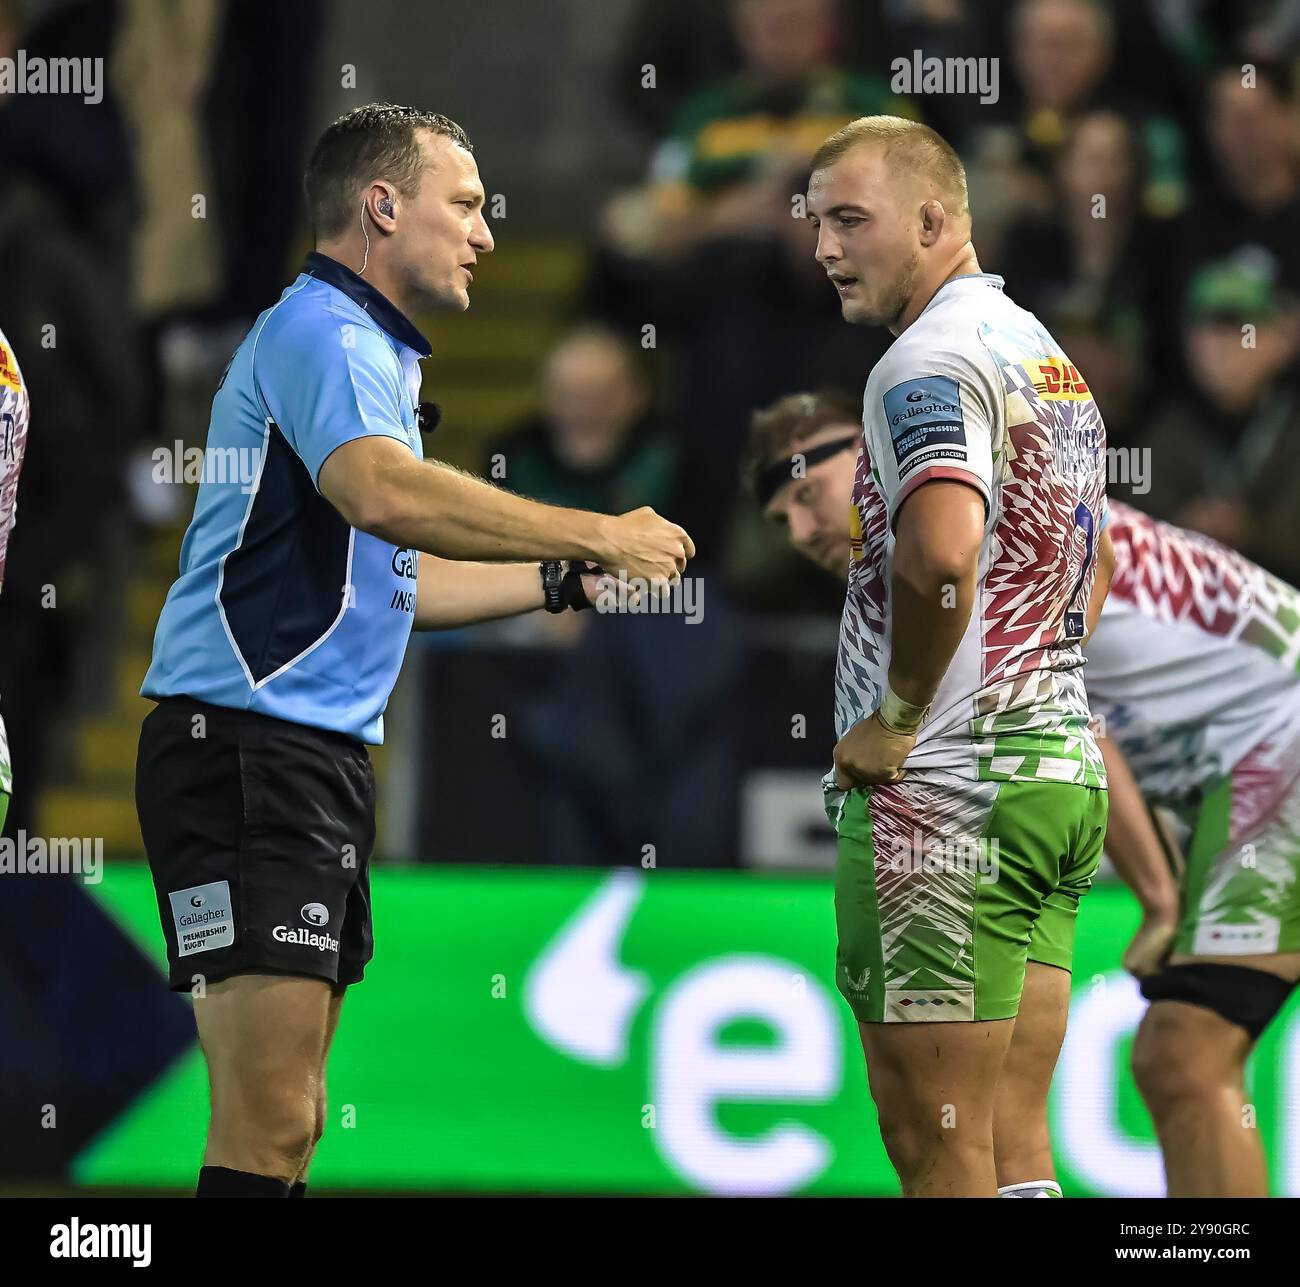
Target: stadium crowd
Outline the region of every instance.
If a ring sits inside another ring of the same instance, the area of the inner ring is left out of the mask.
[[[1058,336],[1094,389],[1115,455],[1110,490],[1139,508],[1226,541],[1276,574],[1300,582],[1300,246],[1300,147],[1294,72],[1300,61],[1300,5],[1291,0],[878,0],[633,0],[614,6],[603,81],[587,86],[591,113],[616,113],[641,152],[641,179],[586,207],[563,231],[582,240],[586,269],[578,291],[558,303],[572,325],[538,371],[536,411],[521,424],[476,424],[484,476],[503,458],[508,485],[543,500],[618,511],[649,503],[693,533],[709,605],[704,637],[681,621],[583,622],[561,635],[537,625],[537,646],[561,649],[553,689],[531,707],[534,748],[550,771],[556,816],[546,856],[562,862],[636,861],[647,824],[618,804],[628,783],[661,800],[693,762],[721,781],[738,753],[720,701],[759,702],[726,682],[757,620],[836,610],[843,587],[814,577],[758,520],[740,487],[740,458],[753,411],[790,392],[821,388],[857,395],[890,337],[843,325],[798,206],[813,148],[855,116],[883,111],[924,121],[951,139],[968,167],[981,263]],[[6,828],[34,828],[39,789],[59,774],[58,731],[111,685],[111,643],[127,566],[153,526],[179,523],[189,506],[165,502],[141,480],[141,454],[175,436],[176,388],[197,382],[211,391],[236,339],[291,279],[305,230],[301,199],[286,183],[321,124],[313,94],[332,6],[323,0],[200,0],[187,4],[0,0],[0,56],[21,48],[106,59],[104,100],[0,94],[6,180],[0,191],[0,326],[20,347],[33,402],[32,433],[0,619],[0,688],[20,781]],[[894,63],[917,52],[926,58],[993,60],[997,94],[913,85]],[[681,866],[734,861],[729,823],[709,824],[703,796],[693,825],[674,841]],[[474,138],[474,109],[440,101],[435,49],[426,107],[456,115]],[[583,160],[592,175],[626,175],[627,157],[594,153]],[[456,637],[469,651],[499,637],[489,629]],[[660,695],[653,709],[614,698],[631,690]],[[190,194],[211,193],[212,218],[195,218]],[[527,232],[529,215],[516,205],[504,236]],[[510,155],[484,159],[508,183]]]

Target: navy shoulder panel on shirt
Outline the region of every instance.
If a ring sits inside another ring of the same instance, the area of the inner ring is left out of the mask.
[[[254,685],[268,678],[324,637],[342,612],[348,578],[352,529],[329,501],[319,494],[303,462],[274,422],[268,428],[262,472],[238,545],[226,556],[218,599],[234,645]]]

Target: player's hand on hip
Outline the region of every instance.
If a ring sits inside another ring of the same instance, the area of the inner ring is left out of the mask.
[[[694,543],[684,529],[660,516],[648,506],[621,515],[608,517],[605,527],[605,546],[598,561],[606,571],[627,580],[638,579],[648,582],[656,594],[662,593],[669,584],[679,579],[695,552]]]
[[[1178,925],[1177,912],[1154,912],[1148,911],[1123,956],[1122,962],[1125,969],[1137,979],[1155,973],[1162,967],[1170,952]]]
[[[836,745],[834,752],[834,769],[836,785],[841,789],[847,790],[866,785],[894,783],[904,776],[902,764],[916,743],[916,732],[905,733],[886,727],[874,713],[849,729]]]

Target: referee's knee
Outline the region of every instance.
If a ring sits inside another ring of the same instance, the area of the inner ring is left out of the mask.
[[[267,1092],[254,1098],[238,1098],[214,1103],[212,1126],[216,1151],[238,1161],[222,1163],[258,1174],[295,1176],[313,1148],[323,1126],[323,1104],[304,1094]]]
[[[326,1101],[325,1089],[323,1083],[315,1099],[314,1122],[311,1143],[313,1149],[323,1136],[325,1127]]]
[[[307,1158],[317,1139],[315,1112],[308,1106],[304,1106],[300,1111],[280,1115],[267,1126],[266,1143],[277,1159],[285,1164],[290,1174],[295,1173]]]

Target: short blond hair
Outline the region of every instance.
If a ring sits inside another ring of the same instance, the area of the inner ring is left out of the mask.
[[[832,166],[859,145],[880,145],[887,164],[896,172],[924,176],[933,184],[949,214],[966,217],[970,215],[965,168],[953,147],[935,130],[921,123],[897,116],[877,115],[857,118],[830,135],[819,147],[812,160],[811,169],[816,170]]]

